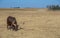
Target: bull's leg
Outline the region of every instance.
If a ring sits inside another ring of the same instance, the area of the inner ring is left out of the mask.
[[[12,28],[11,27],[10,25],[7,25],[7,28],[8,30]]]
[[[13,24],[11,28],[13,30],[15,30],[15,26]]]
[[[18,25],[15,26],[15,31],[19,30],[18,29]]]

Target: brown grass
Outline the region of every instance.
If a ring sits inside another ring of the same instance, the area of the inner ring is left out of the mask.
[[[49,11],[46,9],[0,9],[0,38],[60,38],[60,11]],[[6,22],[6,20],[8,16],[12,16],[16,17],[17,21],[19,26],[23,28],[24,29],[22,29],[18,31],[14,31],[10,30],[12,31],[8,30],[7,31],[6,25],[7,27]],[[24,23],[24,24],[23,25],[23,23]]]

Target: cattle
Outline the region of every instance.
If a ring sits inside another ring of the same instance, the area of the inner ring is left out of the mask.
[[[10,30],[8,29],[12,30],[10,29],[17,31],[18,29],[18,27],[17,22],[15,17],[9,16],[7,18],[7,29]]]

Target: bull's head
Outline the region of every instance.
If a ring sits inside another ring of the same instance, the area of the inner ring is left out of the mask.
[[[13,29],[16,31],[18,30],[18,25],[14,22],[17,22],[15,20],[13,21],[11,26],[14,27]],[[12,26],[12,25],[13,25],[14,26]]]

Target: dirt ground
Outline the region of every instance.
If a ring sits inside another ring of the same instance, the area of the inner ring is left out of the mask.
[[[46,9],[0,9],[0,38],[60,38],[60,11],[50,11]],[[21,27],[24,28],[17,31],[14,31],[10,30],[12,31],[8,30],[7,30],[6,26],[7,27],[6,21],[8,16],[14,16],[16,19],[20,28]]]

